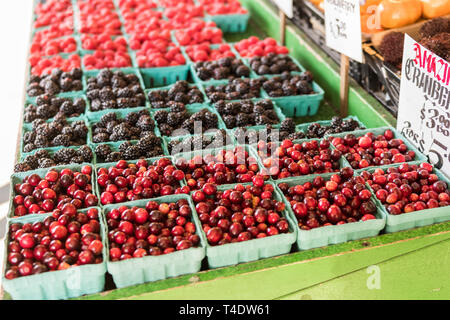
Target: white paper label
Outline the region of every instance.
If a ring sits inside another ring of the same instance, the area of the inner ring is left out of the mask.
[[[274,3],[278,6],[280,10],[282,10],[287,17],[292,18],[293,16],[293,0],[274,0]]]
[[[359,0],[324,0],[325,21],[326,41],[327,46],[359,62],[362,62],[362,47],[361,28],[360,13]]]
[[[430,162],[450,177],[450,111],[449,107],[450,93],[450,64],[419,44],[406,34],[405,36],[399,103],[397,129],[413,144],[422,152],[429,157]]]

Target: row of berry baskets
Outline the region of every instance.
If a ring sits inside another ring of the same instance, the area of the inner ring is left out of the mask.
[[[381,168],[387,172],[393,167],[402,170],[408,170],[404,163],[349,171],[344,159],[341,159],[340,173],[315,174],[276,180],[271,178],[263,183],[263,190],[269,192],[259,197],[273,199],[277,206],[280,219],[286,221],[282,232],[271,230],[269,236],[263,238],[241,239],[241,241],[221,244],[211,243],[202,224],[198,196],[195,191],[185,194],[173,194],[150,199],[104,205],[98,207],[95,201],[89,203],[93,207],[76,210],[82,213],[93,209],[98,212],[99,232],[103,250],[98,251],[97,263],[71,267],[60,270],[35,274],[9,279],[3,276],[3,287],[16,299],[28,298],[37,299],[62,299],[103,291],[106,271],[112,274],[116,287],[123,287],[200,271],[202,260],[206,257],[210,268],[214,268],[237,264],[289,253],[293,250],[304,250],[378,235],[380,232],[388,233],[450,220],[449,208],[438,207],[401,214],[391,214],[376,196],[368,181],[367,172],[373,173]],[[111,249],[117,247],[118,241],[110,239],[107,220],[114,209],[123,212],[125,207],[150,208],[149,202],[172,204],[181,200],[189,206],[191,214],[188,218],[195,227],[189,226],[197,236],[197,245],[161,255],[147,255],[123,260],[111,259]],[[335,225],[326,225],[308,230],[300,226],[298,212],[295,212],[286,194],[286,188],[301,185],[337,180],[336,175],[342,175],[363,176],[366,189],[371,191],[364,196],[369,196],[376,209],[371,211],[371,217],[350,223]],[[12,225],[41,222],[50,216],[59,217],[61,212],[43,214],[30,214],[20,217],[9,216],[8,223],[10,232],[6,238],[4,267],[6,271],[11,267],[10,254]],[[89,180],[79,178],[82,185],[98,179],[97,172],[102,169],[109,171],[113,163],[92,166],[83,164],[55,168],[59,173],[82,172],[92,175]],[[442,173],[424,162],[425,157],[413,147],[407,146],[416,153],[416,158],[408,165],[427,169],[440,180],[449,183]],[[12,190],[11,199],[16,198],[16,185],[34,173],[43,178],[51,169],[40,170],[12,175]],[[250,183],[221,185],[216,188],[221,192],[253,190],[244,188]],[[161,158],[149,159],[149,163],[165,159],[160,165],[165,168],[176,160],[169,156]],[[253,146],[244,146],[250,155],[255,157],[259,166],[263,166]],[[100,195],[100,187],[97,183],[89,188],[85,188],[85,192]],[[363,136],[363,132],[353,132],[357,136]],[[29,232],[34,229],[29,225],[25,228]],[[370,131],[384,131],[386,127]],[[182,154],[174,158],[190,156]],[[26,231],[14,231],[20,233],[17,238]],[[199,151],[203,156],[207,151]],[[12,203],[11,210],[16,206]],[[142,160],[128,162],[136,163]],[[181,185],[187,183],[181,180]],[[51,227],[51,221],[46,224]],[[49,180],[55,179],[50,175]]]

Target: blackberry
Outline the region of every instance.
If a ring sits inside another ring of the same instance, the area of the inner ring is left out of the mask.
[[[112,151],[109,145],[103,144],[101,144],[96,146],[95,151],[96,155],[102,159],[106,159],[108,156]]]
[[[123,154],[120,152],[112,152],[106,157],[105,161],[108,162],[116,162],[122,159],[123,159]]]
[[[343,120],[342,118],[337,116],[333,116],[331,120],[331,126],[334,127],[338,127],[342,125],[343,124]]]
[[[139,148],[137,146],[133,145],[129,147],[123,152],[123,156],[126,160],[130,160],[137,159],[141,156],[141,152]]]
[[[218,123],[218,119],[217,115],[209,111],[206,111],[204,115],[204,123],[205,127],[204,130],[210,129],[213,128],[217,128]]]
[[[65,100],[61,105],[59,110],[65,114],[67,116],[71,115],[71,114],[75,113],[74,108],[72,101],[68,100]]]
[[[83,145],[76,151],[77,155],[78,156],[82,158],[82,162],[91,162],[93,157],[93,153],[90,147],[86,145]]]
[[[155,123],[154,122],[149,115],[142,115],[138,120],[136,123],[136,127],[144,131],[153,131],[155,127]]]
[[[159,129],[162,135],[169,136],[171,135],[169,134],[171,134],[173,130],[171,126],[166,123],[163,123],[159,125]]]
[[[166,120],[168,125],[172,127],[178,127],[180,120],[179,113],[169,113],[167,114],[167,118]]]
[[[185,104],[178,102],[169,102],[168,105],[170,107],[169,112],[173,112],[177,113],[178,112],[182,112],[186,111],[186,109]]]
[[[113,141],[125,140],[129,140],[128,139],[131,135],[128,125],[126,123],[122,123],[114,127],[113,131],[109,138]]]
[[[29,164],[28,165],[33,169],[34,169],[38,167],[38,157],[37,159],[36,155],[27,155],[23,161],[23,163]]]
[[[120,144],[118,149],[120,152],[124,152],[125,151],[131,146],[132,146],[132,143],[130,141],[126,141]]]
[[[39,168],[47,168],[51,167],[56,166],[56,164],[52,159],[44,158],[39,161]]]
[[[106,124],[106,132],[110,134],[112,134],[115,127],[116,125],[117,127],[118,123],[117,121],[111,121]]]
[[[236,117],[235,125],[241,127],[241,126],[245,126],[249,124],[250,119],[247,114],[243,113],[239,113]]]
[[[30,167],[29,164],[22,162],[20,163],[15,164],[14,168],[14,172],[24,172],[35,169],[35,168]]]
[[[67,148],[64,148],[60,149],[54,153],[53,157],[56,162],[69,163],[71,158],[75,156],[76,155],[76,151],[73,149]]]
[[[310,84],[307,81],[304,80],[297,82],[297,86],[296,84],[297,89],[300,94],[310,94],[312,92],[312,88]]]
[[[30,142],[30,143],[25,144],[23,150],[25,152],[30,152],[35,149],[36,149],[36,145],[35,147],[34,143]]]
[[[236,125],[236,117],[231,115],[228,115],[223,117],[223,120],[228,129],[231,129],[235,127]]]
[[[52,141],[52,145],[55,146],[63,146],[67,147],[71,145],[71,137],[67,135],[63,134],[58,134]]]
[[[280,129],[281,131],[285,131],[289,133],[290,134],[295,132],[295,125],[296,127],[294,120],[291,118],[286,118],[286,119],[282,121],[280,125]]]
[[[93,142],[96,143],[106,142],[109,141],[109,135],[106,133],[99,133],[93,136]]]
[[[91,101],[91,106],[90,106],[92,111],[98,111],[102,110],[102,103],[99,99],[95,99]]]
[[[109,122],[115,121],[117,120],[117,116],[116,113],[112,112],[109,112],[101,117],[98,123],[99,124],[100,124],[104,127],[106,127],[106,124]]]
[[[161,139],[152,133],[151,133],[142,137],[137,143],[138,148],[143,152],[148,152],[149,150],[158,146],[160,146],[161,142]]]
[[[256,125],[260,125],[269,124],[273,122],[267,117],[263,115],[258,115],[257,117],[256,115],[255,123]]]

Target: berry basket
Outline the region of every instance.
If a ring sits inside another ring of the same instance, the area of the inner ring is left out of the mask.
[[[33,153],[37,150],[42,149],[46,150],[50,152],[54,152],[62,148],[60,146],[41,148],[36,148],[28,152],[22,151],[25,149],[23,149],[25,145],[23,139],[24,135],[26,132],[30,132],[32,129],[32,123],[23,123],[22,127],[22,131],[20,143],[20,148],[18,156],[22,158],[28,155]],[[90,126],[86,116],[84,115],[79,116],[81,117],[72,118],[68,118],[67,122],[70,124],[71,123],[75,121],[84,121],[88,130],[86,137],[86,140],[84,144],[90,145],[92,134],[91,126]],[[49,119],[45,122],[50,122],[54,119]],[[80,147],[78,146],[70,146],[73,147]]]
[[[247,29],[248,21],[251,16],[247,13],[245,14],[230,14],[210,15],[206,15],[206,20],[209,21],[215,22],[218,28],[219,28],[225,33],[244,33]]]
[[[376,219],[365,221],[360,221],[352,223],[347,223],[343,225],[339,225],[325,226],[309,230],[301,230],[297,225],[297,245],[299,250],[306,250],[345,242],[374,236],[378,235],[385,226],[385,214],[381,208],[377,206]],[[277,182],[277,188],[279,183],[286,183],[290,186],[312,182],[315,176],[306,176],[304,177],[296,177]],[[283,195],[283,199],[290,215],[291,219],[297,223],[297,219],[288,200]],[[325,179],[329,178],[333,174],[324,174],[319,176],[321,176]],[[375,200],[373,194],[371,198],[373,202]],[[281,190],[277,191],[283,194]]]
[[[98,164],[98,162],[95,166],[95,182],[93,186],[95,193],[98,197],[100,200],[101,193],[102,193],[98,183],[97,182],[97,173],[98,169],[102,168],[106,168],[107,169],[116,165],[118,163],[116,162],[107,162],[109,163],[104,163]],[[159,156],[161,157],[145,158],[149,165],[158,160],[162,158],[166,158],[170,160],[173,165],[175,165],[175,161],[174,161],[173,157],[169,156]],[[140,159],[136,160],[124,160],[129,164],[136,164]],[[180,187],[186,186],[186,182],[184,178],[182,178],[184,179],[179,181]],[[128,201],[124,201],[126,202],[117,203],[114,205],[126,205],[130,202]],[[100,205],[103,206],[101,203],[100,201]],[[146,199],[147,201],[150,199]]]
[[[395,129],[391,127],[380,127],[378,128],[367,129],[361,130],[357,130],[352,132],[356,137],[362,136],[370,132],[374,133],[376,135],[382,135],[387,129],[391,130],[394,134],[394,139],[402,139],[405,144],[409,150],[415,151],[416,157],[412,162],[407,162],[409,163],[426,162],[428,158],[424,155],[414,146],[402,135]],[[326,135],[325,138],[332,137],[339,137],[343,138],[346,135],[350,133],[350,132],[346,132],[342,133],[329,135]],[[390,167],[399,165],[399,163],[396,163],[388,165],[377,166],[377,168],[381,168],[384,169]],[[372,167],[369,167],[364,169],[354,170],[358,173]],[[345,158],[344,160],[347,166],[351,167],[347,160]]]
[[[189,88],[197,87],[200,92],[202,93],[204,101],[202,103],[198,103],[186,104],[186,106],[190,106],[194,107],[199,106],[206,105],[209,101],[202,87],[200,86],[196,83],[195,84],[189,83]],[[149,100],[148,96],[150,92],[155,91],[167,91],[171,89],[173,87],[170,85],[168,86],[160,87],[158,88],[146,89],[145,92],[146,99]],[[153,110],[166,109],[168,108],[155,108],[153,107],[151,102],[149,101],[149,107]],[[178,79],[181,80],[186,80],[184,79]]]
[[[209,268],[216,268],[239,264],[289,253],[296,238],[296,232],[295,224],[287,211],[286,210],[284,216],[287,220],[289,225],[289,233],[280,234],[258,239],[254,239],[246,241],[226,244],[217,246],[211,246],[206,241],[206,254],[208,261]],[[232,189],[233,185],[223,185],[216,187],[220,190]],[[283,201],[281,196],[275,187],[274,198],[279,201]],[[275,185],[271,182],[266,182],[266,184],[270,184]],[[204,231],[201,236],[205,237]],[[244,186],[249,184],[243,184]]]
[[[87,116],[89,123],[89,127],[90,131],[89,132],[88,139],[90,143],[94,143],[93,140],[93,130],[92,132],[93,125],[99,122],[102,116],[111,112],[116,114],[117,118],[124,119],[128,114],[145,110],[149,111],[147,107],[137,107],[135,108],[113,109],[104,110],[95,112],[87,112]],[[155,126],[154,133],[158,136],[160,136],[155,120]],[[124,142],[125,140],[115,141],[116,142]],[[107,141],[110,142],[115,142],[113,141]]]
[[[257,156],[257,160],[259,165],[263,168],[264,168],[263,164],[263,160],[260,156],[259,157],[257,144],[253,144],[249,146]],[[319,142],[319,144],[321,139],[300,139],[298,140],[293,140],[291,141],[295,144],[300,144],[304,142],[307,142],[315,140]],[[339,169],[349,166],[344,157],[342,155],[339,160]],[[286,178],[278,179],[271,178],[274,182],[278,183],[283,182],[287,179],[288,180],[298,178],[298,177],[290,177]],[[316,173],[311,173],[311,174],[300,176],[299,177],[308,178],[314,177],[318,175],[326,175],[327,173],[318,174]],[[330,150],[331,150],[335,149],[334,148],[330,143]],[[281,143],[274,144],[278,147]],[[335,172],[333,173],[337,173],[339,172]]]
[[[186,60],[186,64],[182,65],[163,67],[145,68],[139,68],[140,72],[142,76],[145,87],[142,87],[148,89],[158,87],[167,86],[174,83],[179,80],[187,80],[189,73],[190,66],[188,62],[189,60],[183,52],[183,49],[181,51]],[[131,55],[134,67],[138,67],[136,60],[136,53],[133,51]]]
[[[221,85],[225,85],[229,84],[229,80],[209,80],[204,82],[198,83],[197,84],[202,92],[204,92],[207,98],[211,105],[214,105],[215,102],[211,101],[211,99],[207,96],[206,92],[206,88],[210,86],[214,86],[215,87]],[[261,88],[259,92],[259,97],[255,97],[250,99],[233,99],[231,100],[225,99],[226,102],[239,101],[244,100],[248,100],[263,99],[268,98],[264,95],[264,91],[262,87]],[[273,98],[269,98],[275,103],[276,102]],[[236,78],[239,79],[250,79],[248,78]]]
[[[4,289],[11,295],[14,300],[48,300],[67,299],[100,292],[104,290],[106,267],[106,263],[103,261],[102,263],[85,265],[73,267],[63,270],[42,273],[18,278],[11,280],[6,279],[3,273],[2,284]],[[13,219],[8,222],[12,223],[18,222],[23,223],[32,223],[38,221],[42,221],[52,214],[41,214],[37,215],[31,215],[21,220]],[[100,230],[103,246],[102,255],[104,259],[107,257],[106,244],[105,240],[106,236],[104,223],[101,217],[101,209],[97,208],[99,211]],[[3,270],[6,271],[7,259],[7,252],[9,235],[9,231],[5,239],[5,246],[3,266]],[[78,212],[84,212],[88,209],[83,209]]]
[[[307,132],[308,128],[311,124],[317,123],[321,125],[322,126],[330,126],[331,122],[331,120],[320,120],[320,121],[305,123],[300,124],[296,126],[296,130],[299,131],[301,131],[305,133]],[[361,127],[365,127],[365,125],[361,122],[357,116],[349,116],[345,118],[342,120],[347,120],[352,119],[356,121]]]
[[[145,283],[197,272],[200,271],[202,261],[205,256],[205,240],[200,231],[201,225],[196,215],[194,214],[195,208],[192,201],[188,195],[179,194],[150,199],[158,203],[169,202],[174,202],[181,199],[187,199],[191,208],[192,214],[192,219],[196,228],[196,233],[200,238],[200,243],[198,247],[174,252],[158,256],[147,256],[140,258],[135,258],[114,262],[110,261],[109,256],[109,244],[108,242],[107,265],[108,272],[112,275],[115,284],[119,288]],[[127,206],[144,207],[149,200],[140,200],[126,203]],[[106,212],[121,205],[109,205],[104,207],[104,212],[106,217]]]
[[[22,172],[15,173],[11,175],[10,180],[10,194],[9,199],[14,199],[15,195],[15,190],[14,186],[18,183],[22,182],[24,178],[32,174],[38,174],[41,178],[44,177],[47,172],[51,170],[55,170],[59,172],[63,169],[70,169],[79,172],[83,166],[88,165],[92,167],[91,181],[92,187],[92,192],[98,199],[98,194],[95,189],[96,174],[95,169],[92,163],[80,163],[82,164],[62,165],[56,166],[48,168],[44,168]],[[29,217],[30,216],[35,216],[41,214],[30,214],[20,217],[13,218],[14,206],[13,201],[10,201],[9,205],[8,214],[8,218],[12,219],[16,221],[20,221]]]
[[[144,91],[145,87],[144,82],[142,78],[141,74],[137,68],[129,67],[125,67],[127,68],[114,68],[108,69],[113,72],[118,71],[124,72],[122,73],[127,74],[132,74],[136,75],[139,80],[139,84]],[[88,78],[95,77],[98,75],[101,70],[97,69],[93,69],[95,70],[91,70],[85,71],[84,70],[82,80],[83,84],[83,87],[86,92]]]
[[[382,202],[374,197],[378,207],[381,209],[386,217],[386,222],[385,233],[391,233],[414,228],[421,227],[446,221],[450,220],[450,206],[433,208],[396,215],[389,214]],[[450,184],[450,180],[439,170],[433,167],[433,173],[437,175],[439,179],[446,182],[448,187]],[[366,171],[373,173],[377,168],[371,168]],[[366,184],[374,195],[375,193],[371,187],[366,182]]]
[[[201,104],[194,104],[186,106],[186,110],[190,115],[197,112],[201,111],[202,109],[206,109],[210,112],[218,116],[218,123],[217,128],[211,128],[214,129],[226,129],[226,127],[221,117],[215,109],[216,108],[210,107],[208,104],[205,103]],[[173,136],[171,137],[176,137],[178,138],[190,136],[197,134],[198,133],[193,133],[195,134],[186,134]],[[164,135],[159,131],[158,124],[155,129],[155,132],[157,129],[157,136],[166,137],[168,137]],[[165,110],[163,109],[153,109],[150,111],[153,118],[154,119],[154,114],[159,110]],[[155,119],[155,123],[158,123]]]
[[[277,74],[264,74],[260,75],[252,68],[251,67],[250,60],[251,62],[252,57],[248,57],[246,58],[242,58],[245,62],[250,68],[251,72],[251,77],[253,78],[264,77],[268,77],[268,78],[276,76],[281,76],[281,73]],[[289,73],[293,75],[299,75],[307,70],[299,63],[297,59],[296,59],[292,56],[288,54],[286,54],[295,64],[299,69],[299,71],[290,71]],[[235,44],[233,44],[232,47],[236,52]]]
[[[312,87],[314,93],[310,94],[282,97],[270,97],[266,91],[262,88],[264,98],[268,98],[275,102],[281,109],[286,116],[291,117],[311,116],[316,114],[320,105],[320,104],[324,97],[324,92],[322,88],[315,82],[313,82]]]

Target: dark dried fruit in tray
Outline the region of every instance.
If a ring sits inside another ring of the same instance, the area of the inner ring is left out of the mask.
[[[89,165],[85,165],[78,171],[66,168],[58,170],[51,169],[42,177],[35,173],[32,173],[25,177],[21,182],[14,185],[14,196],[13,200],[14,210],[14,216],[18,217],[33,214],[51,212],[56,209],[69,214],[74,212],[78,209],[96,206],[99,201],[93,192],[92,181],[92,167]]]
[[[27,95],[31,97],[35,97],[44,94],[51,96],[55,95],[62,92],[81,91],[83,88],[81,80],[82,76],[82,72],[80,68],[76,68],[68,72],[64,72],[59,69],[53,69],[50,75],[45,75],[41,76],[31,75],[30,78],[29,83],[26,89]]]
[[[32,130],[25,132],[22,138],[23,140],[23,152],[29,152],[39,148],[55,147],[62,146],[60,147],[78,146],[86,144],[87,138],[88,128],[85,122],[82,120],[73,121],[69,122],[64,119],[55,118],[52,122],[46,122],[42,119],[37,119],[32,122]]]
[[[249,79],[245,79],[237,78],[225,84],[215,85],[210,85],[205,88],[205,92],[209,99],[213,102],[217,102],[221,100],[236,100],[245,99],[260,98],[260,90],[262,86],[263,82],[267,80],[266,78]]]
[[[291,177],[313,174],[318,174],[334,172],[338,171],[340,167],[339,161],[342,155],[340,151],[331,149],[329,141],[325,140],[320,141],[316,140],[305,141],[301,143],[295,143],[290,140],[285,140],[280,143],[276,143],[261,141],[258,142],[257,147],[258,154],[261,159],[266,172],[275,179],[281,179]]]
[[[364,170],[361,175],[374,191],[377,198],[385,207],[389,214],[396,215],[433,208],[450,206],[450,192],[448,184],[437,176],[433,171],[433,166],[428,163],[422,163],[419,165],[405,163],[397,167],[392,167],[385,170],[379,168],[370,173]]]
[[[191,191],[202,188],[205,183],[221,185],[221,184],[242,183],[250,182],[254,176],[258,174],[259,168],[257,161],[250,153],[241,146],[238,146],[233,149],[226,150],[224,149],[204,154],[204,156],[194,154],[187,156],[183,156],[177,159],[176,164],[177,168],[184,172],[187,185]]]
[[[196,71],[199,78],[204,81],[211,79],[218,80],[223,79],[227,79],[232,80],[237,77],[249,77],[250,73],[250,69],[240,60],[235,58],[231,58],[222,58],[218,60],[214,61],[205,61],[195,63],[194,67]]]
[[[218,116],[214,113],[205,108],[195,112],[191,113],[185,108],[183,104],[177,103],[167,111],[168,110],[157,110],[154,114],[154,119],[158,122],[158,127],[162,135],[167,136],[178,136],[192,134],[199,134],[211,129],[218,129]]]
[[[144,159],[138,160],[135,164],[122,160],[118,161],[116,165],[105,168],[99,168],[97,171],[97,182],[101,194],[100,199],[102,205],[145,199],[174,194],[190,192],[185,188],[180,186],[180,180],[184,180],[184,174],[174,166],[169,158],[160,158],[150,163]]]
[[[50,154],[47,150],[43,149],[38,150],[32,154],[27,156],[20,162],[16,164],[14,168],[14,172],[21,172],[43,168],[47,168],[62,165],[87,163],[92,162],[93,156],[91,148],[87,145],[84,145],[78,148],[62,148]]]
[[[332,117],[330,125],[326,125],[317,123],[313,123],[308,126],[306,133],[307,138],[321,138],[328,134],[333,134],[358,130],[365,129],[365,127],[361,126],[357,121],[351,118],[349,119],[343,119],[337,116]]]
[[[90,102],[91,111],[98,111],[108,109],[119,109],[145,106],[145,94],[140,84],[138,76],[132,73],[126,74],[120,70],[116,71],[113,71],[109,69],[102,69],[96,77],[91,77],[87,79],[87,90],[86,94]]]
[[[204,98],[203,93],[199,90],[197,86],[190,85],[187,81],[181,80],[173,84],[170,89],[164,90],[155,90],[149,91],[148,96],[150,103],[152,108],[170,108],[179,104],[183,104],[204,103]]]
[[[84,265],[102,263],[104,258],[102,255],[103,245],[100,233],[99,209],[93,208],[89,209],[85,212],[79,212],[75,209],[68,207],[62,210],[55,210],[52,215],[43,220],[32,223],[12,223],[9,227],[8,252],[5,276],[8,280],[52,271],[63,270],[73,267]]]
[[[129,113],[121,119],[115,112],[110,112],[102,116],[99,121],[92,125],[93,137],[93,142],[97,143],[113,141],[138,140],[149,133],[154,133],[155,123],[151,117],[149,111],[145,109]]]
[[[100,144],[96,146],[95,151],[97,159],[97,162],[116,162],[122,159],[129,160],[136,160],[142,158],[150,158],[163,155],[163,150],[161,146],[161,138],[156,136],[153,132],[149,132],[142,136],[136,143],[132,143],[129,141],[122,142],[119,146],[117,150],[111,147],[107,144]]]
[[[197,191],[192,194],[192,198],[196,204],[196,210],[202,225],[203,231],[206,235],[209,245],[216,246],[231,243],[246,241],[290,232],[289,228],[289,224],[286,218],[285,204],[274,197],[275,191],[272,185],[264,183],[264,180],[256,175],[253,184],[245,186],[238,184],[232,188],[219,192],[214,184],[205,184],[202,189]]]
[[[254,72],[260,75],[271,74],[279,74],[285,72],[290,72],[294,71],[299,72],[301,71],[294,61],[287,55],[279,55],[272,53],[262,57],[255,57],[251,58],[249,63]]]
[[[382,134],[376,135],[371,132],[364,134],[363,136],[357,137],[353,134],[349,133],[342,138],[338,137],[335,138],[331,136],[328,139],[344,156],[354,169],[362,169],[371,166],[389,165],[395,163],[399,163],[412,161],[415,159],[416,155],[414,151],[409,149],[402,139],[395,138],[394,132],[388,129]]]
[[[328,179],[318,176],[303,184],[291,185],[284,183],[277,184],[290,203],[292,209],[297,219],[298,225],[301,230],[309,230],[325,226],[338,225],[360,221],[364,221],[376,219],[376,213],[377,209],[375,203],[371,200],[372,193],[366,188],[364,179],[360,176],[353,176],[353,169],[346,167],[341,169],[339,173],[333,175]]]
[[[82,98],[66,98],[54,97],[50,96],[43,94],[45,95],[38,96],[35,103],[29,103],[25,108],[24,121],[28,123],[32,122],[36,119],[42,119],[46,120],[51,118],[62,119],[68,118],[77,117],[81,115],[85,112],[86,105],[86,101]]]
[[[288,72],[283,72],[280,76],[276,76],[267,80],[263,82],[262,87],[267,93],[270,97],[295,96],[300,95],[313,94],[314,92],[312,87],[313,77],[312,73],[310,71],[306,71],[298,75],[292,75]]]
[[[173,140],[168,143],[168,149],[171,154],[175,155],[181,152],[187,152],[197,150],[202,150],[222,147],[233,143],[230,137],[224,129],[220,129],[213,133],[207,135],[203,134],[198,135],[194,136],[184,137],[181,139],[177,139]]]
[[[144,208],[121,206],[106,213],[110,254],[110,261],[116,261],[137,258],[150,255],[155,256],[196,247],[200,244],[200,238],[196,233],[196,227],[192,220],[192,213],[187,199],[181,199],[175,202],[165,202],[159,203],[155,201],[148,201]]]
[[[245,100],[231,102],[227,102],[223,100],[217,102],[213,105],[222,117],[224,122],[228,129],[231,129],[237,127],[242,127],[258,125],[263,125],[278,124],[280,121],[276,112],[272,101],[268,99],[265,99],[257,101]]]

